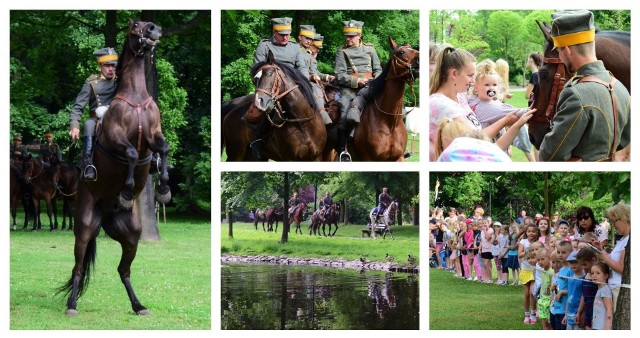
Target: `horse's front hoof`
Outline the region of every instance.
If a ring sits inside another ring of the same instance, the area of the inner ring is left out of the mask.
[[[150,311],[146,309],[143,309],[136,312],[136,314],[140,316],[148,316],[150,315]]]
[[[118,204],[121,209],[128,210],[132,209],[133,203],[133,199],[128,198],[126,197],[121,193],[118,197]]]
[[[171,191],[169,190],[168,189],[166,193],[162,193],[157,190],[155,192],[155,200],[160,203],[162,204],[166,204],[170,202],[172,196],[171,195]]]
[[[69,317],[73,317],[77,316],[78,312],[76,309],[68,309],[65,311],[65,315]]]

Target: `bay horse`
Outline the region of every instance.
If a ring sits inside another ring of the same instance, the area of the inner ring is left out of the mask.
[[[360,124],[356,127],[353,138],[348,141],[348,149],[354,161],[403,161],[407,142],[407,131],[403,119],[405,85],[409,83],[413,93],[413,83],[419,75],[419,51],[412,48],[409,44],[397,45],[393,39],[389,37],[390,46],[393,51],[392,56],[380,75],[369,83],[370,91],[361,115]]]
[[[381,217],[376,215],[377,211],[377,207],[373,208],[370,213],[370,223],[372,227],[371,231],[374,240],[377,239],[375,229],[378,224],[384,224],[384,229],[382,232],[383,239],[385,239],[388,232],[394,240],[393,232],[392,234],[391,226],[394,222],[398,208],[398,201],[393,201],[384,211]]]
[[[226,147],[227,161],[256,161],[251,152],[249,146],[253,139],[254,130],[243,121],[243,117],[253,104],[254,108],[268,116],[271,127],[264,135],[265,144],[264,153],[268,158],[277,161],[319,161],[323,159],[323,153],[327,139],[326,129],[320,116],[316,113],[316,109],[310,82],[296,70],[286,64],[278,62],[270,51],[267,61],[254,64],[251,70],[252,77],[256,80],[256,93],[224,103],[222,107],[222,148]]]
[[[265,211],[262,210],[258,208],[255,210],[254,219],[254,226],[255,230],[258,230],[258,223],[261,222],[262,222],[263,231],[265,231],[266,233],[265,227],[265,223],[266,219],[265,215]]]
[[[560,59],[558,49],[553,49],[554,45],[550,33],[550,28],[547,23],[541,23],[536,21],[546,40],[543,57],[543,63],[539,71],[539,87],[532,108],[538,109],[529,122],[529,134],[532,144],[539,149],[544,137],[551,129],[551,123],[556,112],[557,101],[566,81],[573,76]],[[630,72],[630,33],[620,31],[597,31],[595,37],[596,57],[603,62],[605,68],[611,72],[631,93]],[[623,150],[616,152],[616,161],[628,161],[630,145]]]
[[[23,161],[24,174],[23,181],[31,187],[30,193],[34,216],[32,231],[35,231],[42,226],[40,214],[40,201],[44,200],[46,206],[49,222],[50,232],[58,228],[57,216],[56,197],[57,192],[56,183],[58,179],[59,171],[59,164],[56,157],[52,158],[51,164],[44,163],[40,158],[29,156]],[[25,220],[25,228],[28,223]]]
[[[73,209],[75,205],[80,177],[80,168],[72,164],[65,162],[60,162],[58,181],[56,184],[59,196],[61,196],[63,201],[63,217],[61,229],[65,231],[67,216],[69,220],[69,225],[68,230],[73,230]]]
[[[311,218],[311,222],[309,226],[309,235],[319,235],[319,228],[322,223],[321,217],[320,215],[322,211],[319,209],[312,214]]]
[[[16,221],[18,202],[21,201],[25,216],[23,229],[27,227],[30,207],[26,194],[30,191],[30,187],[24,180],[24,171],[22,167],[22,162],[12,160],[10,166],[10,210],[12,218],[13,231],[17,230],[17,226]]]
[[[340,207],[338,203],[333,203],[326,211],[325,209],[324,218],[322,221],[322,228],[323,236],[327,236],[325,233],[325,226],[328,225],[329,227],[329,236],[334,237],[338,229],[338,224],[340,212]],[[333,234],[331,232],[331,228],[332,224],[336,225]]]
[[[277,233],[278,222],[282,222],[283,220],[284,212],[282,208],[273,207],[268,209],[265,213],[265,219],[266,217],[268,227],[267,228],[269,232],[273,231]],[[275,221],[275,231],[273,226]]]
[[[296,228],[294,233],[298,233],[298,230],[302,235],[302,229],[301,231],[300,225],[303,220],[303,215],[304,211],[308,208],[305,202],[300,202],[295,210],[291,216],[290,220],[290,224],[294,224]]]
[[[142,228],[138,206],[132,202],[141,192],[149,175],[152,152],[159,153],[161,161],[159,177],[160,185],[156,192],[156,199],[161,203],[167,203],[171,196],[168,185],[167,160],[169,147],[162,134],[160,113],[156,104],[146,89],[145,68],[145,56],[152,53],[162,34],[160,27],[151,22],[130,21],[120,59],[115,72],[119,80],[115,96],[102,121],[102,125],[98,132],[93,161],[98,173],[96,181],[81,181],[79,185],[74,229],[75,241],[74,253],[75,262],[70,279],[57,291],[68,295],[66,316],[77,316],[77,300],[87,289],[96,256],[96,239],[102,227],[108,236],[119,242],[122,248],[122,255],[117,270],[125,288],[133,310],[137,315],[146,315],[150,313],[141,303],[136,296],[131,283],[131,264],[135,258]]]

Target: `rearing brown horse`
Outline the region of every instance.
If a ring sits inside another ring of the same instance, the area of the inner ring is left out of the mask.
[[[348,142],[348,149],[354,161],[403,161],[407,142],[407,133],[403,118],[404,95],[406,82],[412,85],[419,74],[419,52],[407,44],[398,46],[393,39],[389,37],[389,42],[393,51],[392,56],[380,75],[369,84],[371,92],[361,115],[361,122],[355,130],[354,138]]]
[[[248,148],[253,138],[254,130],[247,125],[242,118],[253,103],[256,109],[268,115],[272,127],[264,136],[265,142],[264,153],[270,159],[277,161],[321,161],[327,138],[326,129],[319,115],[317,115],[310,82],[296,70],[291,67],[276,60],[270,51],[267,61],[255,64],[252,68],[251,74],[257,81],[255,94],[249,95],[226,102],[222,105],[222,141],[227,153],[227,161],[256,161]]]
[[[168,184],[167,161],[169,146],[162,135],[160,114],[157,106],[147,91],[145,80],[145,55],[152,52],[161,37],[161,28],[152,22],[132,21],[129,25],[128,33],[116,71],[119,81],[116,95],[104,117],[93,157],[98,176],[97,180],[92,182],[82,181],[79,186],[74,230],[75,240],[75,264],[70,278],[58,291],[69,294],[66,315],[77,315],[77,300],[87,288],[96,255],[96,238],[101,228],[122,246],[122,256],[117,269],[134,311],[137,315],[146,315],[150,312],[137,299],[130,281],[130,267],[136,255],[138,243],[142,229],[138,207],[133,202],[143,189],[149,174],[151,152],[158,152],[161,158],[160,183],[156,196],[162,204],[171,199]]]

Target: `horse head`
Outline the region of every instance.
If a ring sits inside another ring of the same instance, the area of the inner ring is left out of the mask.
[[[403,45],[399,45],[389,36],[389,44],[393,51],[393,54],[391,60],[391,67],[388,79],[389,78],[400,78],[406,80],[404,81],[412,82],[419,77],[419,51],[415,50],[407,43]]]
[[[129,46],[136,56],[141,56],[148,52],[153,50],[159,41],[159,40],[162,35],[162,28],[151,22],[139,21],[129,21]]]
[[[558,50],[553,48],[554,47],[550,32],[550,28],[547,23],[536,22],[546,40],[543,58],[543,63],[538,71],[539,77],[539,84],[538,91],[534,97],[534,102],[531,108],[538,109],[529,122],[529,134],[530,140],[535,147],[539,149],[544,137],[551,129],[551,122],[555,113],[555,108],[560,92],[564,86],[565,82],[572,75],[559,57]]]

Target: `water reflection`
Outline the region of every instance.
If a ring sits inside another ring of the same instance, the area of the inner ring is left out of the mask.
[[[419,329],[419,304],[418,277],[414,275],[385,273],[377,271],[359,271],[309,267],[292,267],[268,265],[252,265],[235,264],[223,266],[222,277],[222,329],[229,329]]]

